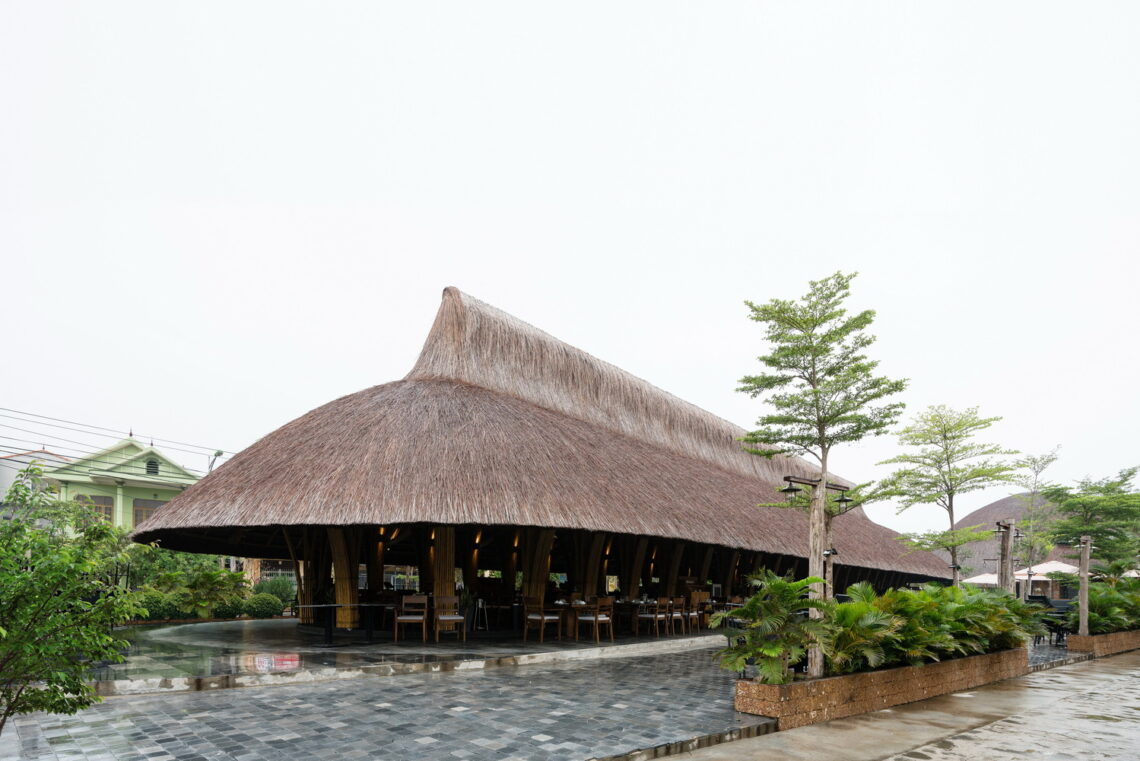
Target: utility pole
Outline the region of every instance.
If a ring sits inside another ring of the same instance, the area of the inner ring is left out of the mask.
[[[1089,636],[1088,613],[1089,579],[1089,570],[1091,550],[1091,537],[1086,535],[1080,537],[1079,586],[1079,627],[1078,634],[1082,636]]]

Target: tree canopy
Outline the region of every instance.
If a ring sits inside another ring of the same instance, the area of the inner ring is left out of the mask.
[[[125,641],[115,638],[111,627],[143,612],[136,595],[114,583],[112,568],[123,560],[119,538],[114,529],[87,507],[75,502],[61,502],[42,486],[39,469],[33,466],[20,473],[5,499],[12,513],[7,520],[0,520],[0,733],[10,715],[35,711],[73,713],[99,700],[87,680],[89,665],[95,661],[119,661]]]
[[[918,414],[912,423],[899,433],[899,443],[910,450],[880,463],[904,465],[882,481],[875,493],[876,499],[898,499],[900,512],[919,504],[936,504],[948,513],[949,526],[942,543],[950,554],[955,586],[959,578],[959,564],[958,547],[972,540],[967,533],[954,534],[955,500],[958,496],[1012,480],[1015,474],[1013,467],[1004,457],[1017,453],[997,445],[974,442],[974,436],[998,421],[999,417],[981,418],[976,407],[958,411],[943,405],[935,405]],[[924,536],[921,541],[933,543],[931,536]]]
[[[1117,475],[1095,480],[1085,478],[1074,487],[1056,486],[1043,490],[1044,496],[1056,505],[1057,518],[1048,531],[1050,536],[1056,543],[1073,544],[1082,535],[1092,536],[1094,557],[1105,562],[1122,561],[1135,565],[1140,548],[1140,493],[1134,491],[1133,481],[1139,469],[1133,466],[1120,471]]]

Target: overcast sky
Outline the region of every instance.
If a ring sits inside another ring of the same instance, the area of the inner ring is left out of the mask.
[[[733,389],[766,349],[742,302],[799,297],[808,282],[839,270],[859,272],[849,307],[877,309],[872,354],[886,376],[910,378],[909,411],[941,403],[1005,417],[983,438],[1033,454],[1062,446],[1049,477],[1062,482],[1140,464],[1137,348],[1140,223],[1140,3],[1115,3],[346,3],[1,3],[0,12],[0,280],[6,317],[0,407],[235,451],[327,400],[403,376],[414,362],[446,286],[451,284],[739,425],[750,426],[766,407]],[[835,451],[834,470],[857,481],[887,474],[874,464],[898,451],[891,435]],[[2,418],[0,446],[67,444],[13,426],[96,444],[108,441]],[[941,510],[917,507],[900,517],[888,505],[869,512],[899,531],[944,527]],[[998,488],[961,500],[968,511],[1010,493]],[[171,451],[179,462],[203,470],[206,457]]]

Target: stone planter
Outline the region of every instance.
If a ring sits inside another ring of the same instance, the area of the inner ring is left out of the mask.
[[[1140,649],[1140,629],[1099,635],[1089,635],[1083,636],[1071,634],[1067,637],[1067,649],[1074,652],[1089,652],[1095,657],[1101,657],[1131,650]]]
[[[965,657],[946,661],[817,679],[782,685],[769,685],[747,680],[737,680],[735,703],[736,711],[777,718],[779,731],[829,720],[882,709],[939,695],[971,689],[978,686],[1028,673],[1028,649],[1019,648],[988,654]]]

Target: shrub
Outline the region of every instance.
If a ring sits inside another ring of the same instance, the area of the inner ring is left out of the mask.
[[[813,579],[794,582],[764,571],[750,578],[760,589],[741,609],[714,614],[712,625],[728,624],[729,647],[719,653],[724,668],[740,672],[748,661],[755,661],[759,681],[778,685],[792,680],[791,667],[815,641],[824,652],[827,673],[838,674],[987,653],[1021,646],[1029,637],[1044,631],[1041,621],[1044,610],[997,590],[927,585],[921,589],[892,589],[879,596],[868,583],[859,583],[847,588],[848,602],[806,600],[806,589]],[[806,608],[822,608],[825,616],[819,620],[807,619]]]
[[[245,613],[245,606],[246,600],[239,599],[218,603],[215,607],[213,613],[213,618],[230,619],[237,618]]]
[[[804,655],[807,648],[823,634],[823,621],[800,614],[808,608],[826,608],[827,602],[807,597],[809,585],[823,580],[813,576],[796,582],[767,570],[763,570],[749,577],[749,582],[759,590],[738,609],[719,612],[711,616],[710,625],[715,628],[725,623],[729,645],[718,653],[723,668],[742,672],[750,659],[757,666],[760,681],[769,684],[784,684],[793,680],[792,668]]]
[[[1114,583],[1102,582],[1090,582],[1089,587],[1089,608],[1088,621],[1090,634],[1103,634],[1140,628],[1140,579],[1123,579]],[[1068,624],[1072,631],[1077,631],[1079,627],[1079,606],[1073,606],[1069,612]]]
[[[169,594],[151,589],[145,589],[142,594],[141,603],[146,612],[143,620],[154,621],[159,621],[177,618],[181,617],[176,601]]]
[[[269,618],[281,615],[284,605],[280,599],[271,594],[265,593],[262,593],[251,596],[245,603],[245,610],[252,618]]]
[[[259,594],[266,593],[274,596],[283,601],[290,601],[294,599],[296,595],[296,588],[293,579],[282,576],[262,580],[253,586],[253,594]]]

